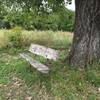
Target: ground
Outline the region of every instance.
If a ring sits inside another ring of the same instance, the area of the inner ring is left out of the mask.
[[[92,65],[91,65],[84,69],[74,68],[69,65],[65,62],[64,61],[71,45],[73,35],[71,34],[73,33],[63,32],[57,32],[47,31],[43,32],[35,31],[27,32],[29,31],[21,31],[22,34],[20,43],[16,40],[19,40],[17,36],[12,38],[11,36],[9,40],[9,38],[8,34],[12,32],[12,33],[16,31],[19,32],[19,29],[15,29],[10,31],[6,30],[1,30],[0,33],[0,84],[0,100],[100,100],[100,64],[96,63]],[[31,42],[36,43],[50,47],[59,50],[60,58],[57,62],[52,61],[48,61],[48,62],[42,57],[32,55],[34,58],[50,67],[50,72],[48,75],[44,75],[40,73],[34,69],[32,69],[28,63],[19,56],[20,51],[21,52],[26,52],[28,47]],[[21,44],[19,49],[19,44]],[[16,43],[17,45],[14,44]],[[22,47],[23,44],[23,49]]]

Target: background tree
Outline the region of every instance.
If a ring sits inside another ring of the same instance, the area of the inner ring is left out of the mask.
[[[73,31],[74,16],[74,12],[73,12],[69,10],[65,7],[65,3],[64,0],[0,0],[3,2],[0,4],[3,4],[6,11],[8,13],[2,16],[4,16],[2,20],[2,22],[6,22],[5,21],[9,23],[10,24],[12,28],[16,26],[22,27],[23,29],[32,30],[36,29],[39,30],[51,30],[55,31],[59,30],[68,31]],[[1,11],[4,11],[5,13],[4,9]],[[2,24],[1,25],[2,27]]]

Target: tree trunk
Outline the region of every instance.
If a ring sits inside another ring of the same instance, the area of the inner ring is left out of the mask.
[[[75,2],[76,6],[75,19],[75,29],[74,34],[72,47],[69,55],[69,62],[72,66],[76,66],[83,67],[90,63],[95,59],[99,60],[100,58],[100,0],[76,0]]]

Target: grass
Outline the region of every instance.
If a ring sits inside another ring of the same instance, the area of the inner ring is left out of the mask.
[[[36,43],[42,45],[48,46],[50,47],[57,48],[58,50],[59,44],[62,48],[66,48],[67,45],[68,47],[68,43],[71,42],[72,38],[72,34],[71,34],[68,32],[61,32],[57,31],[59,32],[47,31],[36,31],[38,30],[34,31],[29,31],[21,30],[21,29],[17,27],[11,30],[0,30],[0,47],[10,46],[11,48],[14,44],[15,42],[17,46],[18,43],[18,47],[20,45],[24,47],[29,46],[31,42]]]
[[[9,42],[14,42],[16,41],[11,41],[9,40],[9,33],[10,35],[15,34],[12,32],[16,29],[12,30],[1,30],[0,33],[0,39],[2,36],[2,41],[0,41],[1,48],[0,49],[0,100],[100,100],[100,90],[99,92],[100,84],[100,68],[99,64],[96,63],[83,70],[77,69],[78,68],[73,68],[69,66],[65,63],[63,61],[68,53],[70,45],[72,41],[72,34],[67,32],[63,32],[41,31],[43,32],[37,31],[29,31],[31,32],[25,31],[21,31],[21,39],[20,44],[24,45],[24,48],[18,48],[14,45],[11,45],[7,47],[5,46],[9,45]],[[46,59],[43,58],[38,56],[33,56],[34,58],[43,63],[48,65],[49,66],[51,70],[49,74],[50,75],[43,75],[35,70],[35,69],[30,68],[28,63],[24,60],[20,58],[19,53],[19,52],[26,51],[27,47],[31,42],[36,43],[50,47],[57,49],[60,51],[60,58],[59,60],[55,62],[51,61],[46,62]],[[18,32],[20,32],[19,28],[18,30],[17,28]],[[8,34],[8,35],[4,36],[6,34]]]

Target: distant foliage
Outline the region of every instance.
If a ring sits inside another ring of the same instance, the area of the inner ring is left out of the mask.
[[[4,28],[8,29],[13,28],[17,26],[24,28],[22,29],[31,30],[36,30],[34,29],[41,30],[51,30],[55,31],[59,30],[66,31],[73,31],[74,27],[74,12],[69,10],[66,8],[62,6],[63,7],[57,7],[57,5],[53,12],[52,9],[50,12],[46,11],[42,10],[44,11],[36,11],[33,9],[31,9],[31,10],[27,8],[25,9],[19,8],[19,10],[13,9],[15,8],[8,10],[8,8],[4,7],[3,6],[1,10],[0,8],[0,28]]]

